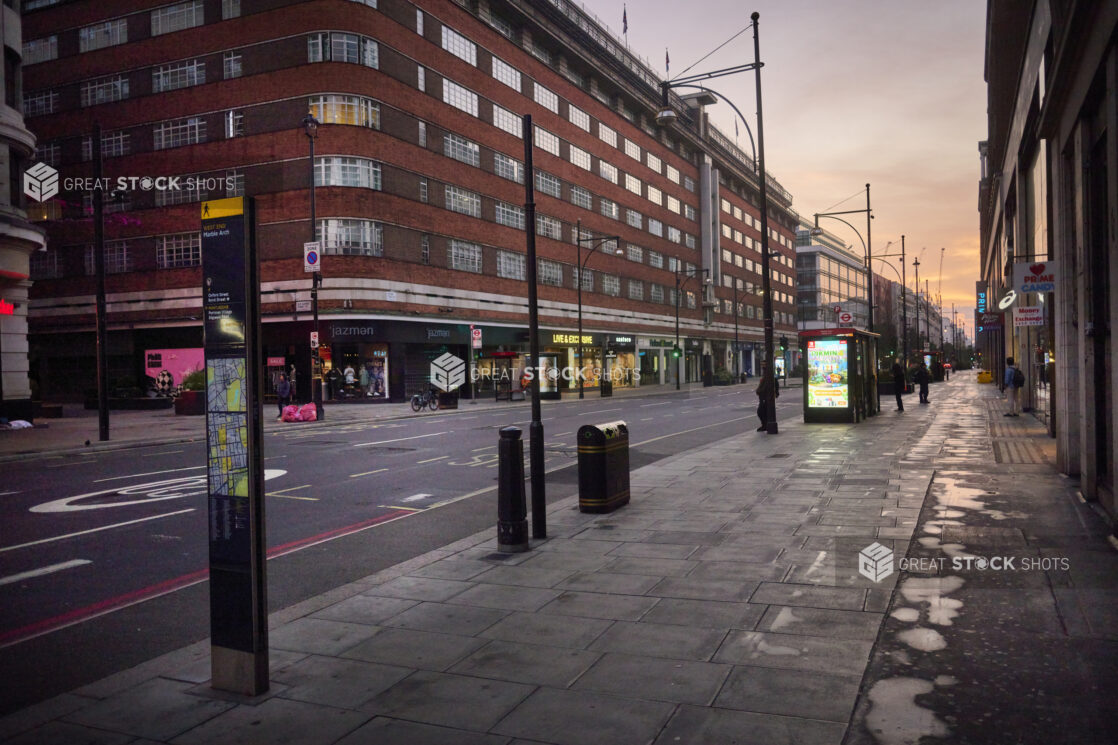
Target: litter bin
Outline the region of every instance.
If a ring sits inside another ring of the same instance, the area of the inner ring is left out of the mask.
[[[584,425],[578,429],[579,512],[598,513],[612,512],[630,501],[629,454],[629,435],[627,425],[623,420],[594,425]]]
[[[613,382],[607,377],[603,377],[599,383],[601,397],[612,397],[613,393]]]

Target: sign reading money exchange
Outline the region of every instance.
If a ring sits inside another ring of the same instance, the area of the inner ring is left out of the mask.
[[[251,200],[239,197],[202,203],[201,242],[206,392],[207,470],[209,525],[212,687],[250,695],[261,694],[268,686],[263,479],[260,412],[257,383],[260,379],[258,272],[252,233],[253,213]]]

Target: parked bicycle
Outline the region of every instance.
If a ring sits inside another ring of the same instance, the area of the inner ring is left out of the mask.
[[[411,399],[411,406],[413,410],[417,412],[421,411],[426,407],[433,411],[437,411],[439,406],[438,395],[438,391],[433,388],[429,388],[426,392],[414,394]]]

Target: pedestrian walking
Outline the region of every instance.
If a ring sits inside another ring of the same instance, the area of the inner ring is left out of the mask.
[[[1009,403],[1009,410],[1003,416],[1018,417],[1019,406],[1018,391],[1025,383],[1025,378],[1023,372],[1015,365],[1015,361],[1013,357],[1007,357],[1006,362],[1006,368],[1003,382]]]
[[[276,391],[278,402],[278,420],[282,421],[284,407],[290,404],[291,394],[291,384],[284,373],[280,373],[278,379],[276,386]]]
[[[757,430],[759,432],[767,430],[768,418],[767,414],[769,405],[775,406],[775,400],[780,394],[771,371],[770,365],[766,362],[763,366],[760,383],[756,390],[759,401],[757,410],[757,414],[760,421],[760,425]]]
[[[926,363],[922,361],[919,366],[913,377],[915,382],[919,385],[919,403],[924,404],[929,403],[928,394],[928,387],[931,376],[927,367]]]
[[[902,397],[906,387],[906,382],[904,370],[898,359],[892,366],[892,373],[897,407],[897,411],[904,412]]]

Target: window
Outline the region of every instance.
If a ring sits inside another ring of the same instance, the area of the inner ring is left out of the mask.
[[[34,159],[45,163],[52,166],[59,166],[61,155],[60,143],[56,142],[39,142],[35,151]]]
[[[602,281],[602,291],[604,294],[616,297],[620,295],[620,279],[615,275],[603,274],[601,275]]]
[[[534,140],[536,146],[556,156],[559,156],[559,137],[536,125],[534,133]]]
[[[581,279],[581,290],[591,292],[594,290],[594,274],[592,270],[585,269],[581,270],[577,267],[572,267],[572,283],[577,290]]]
[[[626,220],[627,224],[633,227],[639,228],[643,228],[643,215],[635,210],[630,210],[626,209]]]
[[[562,229],[561,222],[556,218],[537,214],[536,219],[536,229],[537,235],[557,240],[562,240]]]
[[[625,188],[631,192],[639,196],[642,194],[642,184],[640,180],[629,174],[625,174]]]
[[[670,226],[668,228],[668,239],[673,242],[678,244],[682,242],[682,235],[681,231],[677,228]]]
[[[649,218],[648,223],[648,232],[655,236],[662,237],[663,233],[663,227],[661,221]]]
[[[663,303],[664,299],[663,286],[656,284],[652,284],[650,287],[650,300],[655,303]]]
[[[232,138],[244,136],[245,132],[244,125],[244,115],[243,111],[237,110],[230,110],[225,113],[225,134],[226,138]]]
[[[732,207],[730,203],[727,199],[723,198],[721,201],[721,210],[728,214],[732,214]]]
[[[191,60],[163,65],[154,69],[152,73],[152,82],[153,92],[159,93],[206,83],[205,64],[202,60]]]
[[[417,8],[416,11],[416,31],[418,35],[423,36],[424,34],[424,16],[423,11]]]
[[[663,199],[661,190],[650,185],[649,184],[647,192],[647,197],[650,202],[658,205],[662,205]]]
[[[695,182],[689,177],[684,177],[684,187],[687,191],[691,192],[695,192]]]
[[[600,210],[602,215],[615,219],[619,219],[619,208],[616,202],[603,198],[601,199]]]
[[[61,276],[58,259],[58,250],[48,249],[44,251],[36,251],[31,253],[30,258],[30,276],[32,280],[42,280],[56,278]]]
[[[722,249],[721,252],[722,257],[722,261],[728,263],[733,264],[733,255],[730,251],[726,249]]]
[[[628,283],[628,298],[634,300],[643,301],[644,297],[644,286],[642,281],[630,279]]]
[[[242,76],[242,56],[240,52],[234,51],[229,51],[224,53],[223,62],[223,73],[225,79],[237,78]]]
[[[521,92],[521,74],[517,69],[495,56],[492,59],[492,77],[502,83],[510,87],[518,92]]]
[[[612,129],[599,121],[599,130],[598,134],[600,139],[613,147],[617,147],[617,133]]]
[[[678,258],[673,256],[669,256],[667,266],[668,270],[672,272],[676,272],[680,270],[681,266],[681,262]]]
[[[430,236],[426,234],[421,236],[421,263],[424,265],[430,265]]]
[[[369,159],[356,157],[334,156],[316,157],[315,168],[315,186],[359,187],[377,190],[381,189],[382,183],[381,165]]]
[[[656,251],[649,250],[649,265],[655,268],[663,268],[664,263],[662,254]]]
[[[604,160],[599,160],[599,172],[601,177],[615,184],[618,183],[618,169]]]
[[[448,210],[475,217],[480,217],[480,196],[476,193],[458,187],[447,185],[445,188],[445,194],[446,206]]]
[[[568,118],[571,123],[589,133],[590,121],[588,114],[572,104],[568,104]]]
[[[739,220],[739,221],[743,219],[742,211],[740,207],[735,205],[733,208],[734,217]]]
[[[655,156],[650,151],[646,157],[646,161],[649,168],[660,174],[662,165],[661,159]]]
[[[56,59],[58,55],[57,44],[57,35],[49,36],[24,42],[22,48],[21,63],[25,66],[51,60]]]
[[[352,95],[331,94],[309,98],[309,111],[322,124],[341,124],[370,127],[376,129],[380,128],[380,104],[369,98]]]
[[[482,270],[482,250],[479,245],[459,240],[451,240],[448,247],[448,265],[451,269],[476,273],[480,274]]]
[[[733,240],[739,244],[743,243],[743,236],[741,231],[735,229],[733,232],[734,234]]]
[[[514,136],[518,137],[522,137],[522,119],[510,111],[494,104],[493,107],[493,122],[496,127]]]
[[[443,100],[444,102],[476,117],[478,114],[478,98],[477,94],[464,87],[459,85],[448,79],[444,79],[443,84]]]
[[[480,148],[478,144],[470,141],[456,134],[446,134],[444,137],[444,155],[476,167],[480,166]]]
[[[245,192],[245,177],[244,173],[236,170],[231,170],[226,172],[226,197],[244,196]]]
[[[206,121],[201,117],[191,117],[183,119],[174,120],[154,125],[154,149],[159,150],[204,142],[206,138]]]
[[[635,143],[625,138],[624,143],[625,154],[639,162],[641,159],[641,148]]]
[[[591,171],[591,157],[588,152],[579,148],[572,144],[569,147],[569,159],[571,163],[588,171]]]
[[[723,237],[727,239],[732,239],[732,235],[733,231],[729,224],[723,223],[721,226],[721,232]]]
[[[81,83],[80,94],[81,107],[88,106],[125,99],[129,96],[129,79],[122,75],[118,75]]]
[[[133,270],[128,240],[105,241],[104,248],[104,266],[106,274],[112,274],[128,272]],[[85,275],[91,276],[95,274],[95,264],[94,245],[86,244],[84,254]]]
[[[563,267],[559,262],[543,259],[538,259],[537,268],[537,281],[542,284],[561,287],[563,284]]]
[[[421,66],[417,66],[417,89],[421,92],[425,92],[425,68]]]
[[[671,211],[676,214],[681,214],[681,205],[678,199],[669,195],[668,194],[667,198],[667,208]]]
[[[571,185],[571,203],[585,209],[592,209],[592,197],[590,192],[586,188]]]
[[[155,192],[155,202],[157,206],[165,206],[203,201],[208,198],[208,192],[202,188],[203,179],[196,176],[191,176],[180,179],[180,188],[159,190]]]
[[[500,250],[497,250],[497,277],[524,281],[526,277],[526,258],[524,254]]]
[[[521,230],[525,229],[525,214],[523,208],[504,202],[496,202],[496,222],[502,225],[515,228]]]
[[[534,100],[538,103],[554,113],[558,113],[558,98],[557,94],[541,85],[537,82],[534,87]]]
[[[24,117],[32,117],[51,113],[57,108],[58,102],[58,93],[53,90],[46,90],[24,95],[23,104],[23,113]]]
[[[81,28],[79,32],[79,52],[86,52],[127,42],[127,24],[126,19],[117,19]]]
[[[238,17],[241,15],[241,0],[222,0],[222,19],[226,20]],[[375,6],[375,0],[374,1],[374,8]]]
[[[196,266],[200,264],[200,232],[156,236],[156,251],[157,267],[163,269]]]
[[[523,183],[524,174],[523,169],[523,164],[517,160],[501,153],[494,153],[494,170],[495,174],[509,180],[512,180],[517,183]]]
[[[370,256],[383,256],[383,230],[381,225],[371,220],[348,218],[333,218],[318,221],[316,239],[322,241],[324,254]]]
[[[696,245],[696,239],[694,235],[690,234],[684,234],[684,243],[687,248],[695,249]]]
[[[128,132],[121,130],[102,132],[101,143],[102,157],[117,157],[129,154],[130,150],[130,136]],[[82,140],[82,160],[88,161],[93,159],[92,136],[84,136]]]
[[[418,130],[417,134],[418,144],[421,148],[426,148],[427,144],[427,130],[425,122],[420,121],[418,124]]]
[[[627,244],[627,258],[631,261],[638,263],[643,263],[643,250],[641,247],[631,244]]]
[[[189,1],[151,11],[151,35],[155,36],[201,25],[204,21],[202,0],[190,0]]]
[[[420,202],[426,204],[429,200],[429,192],[428,181],[426,177],[421,177],[418,182]]]
[[[693,206],[688,204],[689,205],[684,205],[684,214],[687,219],[694,221],[696,220],[696,211]]]
[[[492,27],[507,38],[512,39],[514,34],[512,25],[505,19],[495,13],[490,9],[487,16],[484,12],[481,15],[482,19],[489,23]]]
[[[467,38],[448,27],[444,25],[442,28],[442,48],[454,55],[474,66],[477,66],[477,56],[476,45]]]
[[[561,181],[556,177],[543,171],[535,171],[535,187],[537,191],[544,193],[557,198],[561,198]]]
[[[372,68],[379,68],[379,45],[375,40],[354,34],[334,32],[312,34],[308,38],[308,63],[328,61],[362,64]]]
[[[678,170],[674,167],[667,164],[665,172],[668,179],[674,183],[679,184],[680,182],[680,174]]]
[[[696,294],[692,291],[686,291],[686,297],[687,307],[690,309],[696,309]]]

